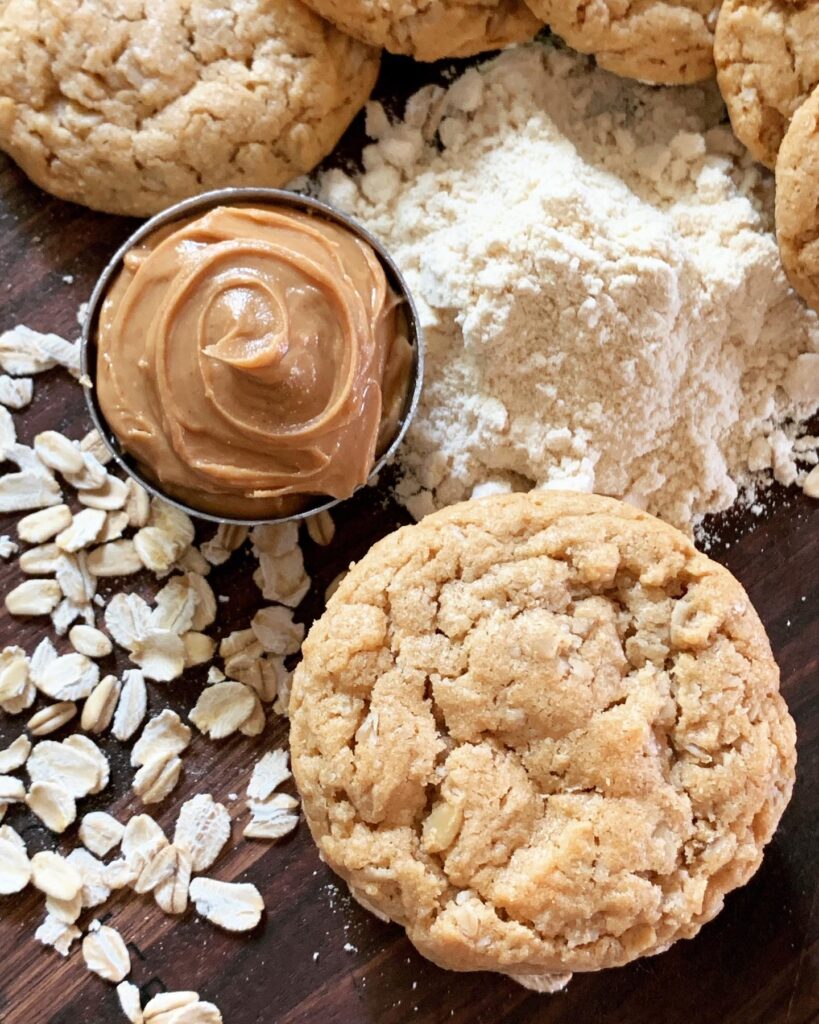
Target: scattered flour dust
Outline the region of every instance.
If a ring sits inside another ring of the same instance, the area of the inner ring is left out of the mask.
[[[786,483],[801,482],[816,459],[815,444],[800,442],[800,425],[819,404],[819,320],[786,285],[773,235],[773,178],[751,162],[729,130],[716,86],[650,89],[599,71],[586,59],[536,44],[515,49],[459,78],[447,90],[429,85],[409,101],[402,123],[391,124],[380,105],[370,104],[367,129],[376,142],[364,150],[364,173],[357,177],[331,170],[320,181],[323,196],[355,217],[389,245],[417,299],[426,331],[428,359],[424,396],[405,446],[399,495],[414,515],[487,491],[562,486],[619,496],[689,529],[700,515],[726,507],[763,472]]]

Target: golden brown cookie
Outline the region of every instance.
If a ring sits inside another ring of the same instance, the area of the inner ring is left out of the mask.
[[[794,775],[794,726],[778,688],[778,673],[764,630],[741,585],[673,528],[621,502],[583,494],[532,492],[491,497],[450,507],[383,539],[349,572],[306,639],[290,702],[293,768],[311,831],[324,857],[366,907],[403,925],[419,951],[449,969],[503,971],[543,989],[546,975],[619,965],[693,935],[720,910],[726,893],[750,879],[790,797]]]
[[[432,61],[448,57],[464,57],[532,39],[542,25],[530,11],[523,0],[436,0],[432,3],[422,0],[305,0],[315,11],[355,38],[395,53],[410,55],[420,61]]]
[[[593,54],[600,66],[621,76],[659,84],[681,84],[695,82],[709,77],[714,73],[713,56],[713,31],[720,0],[527,0],[529,7],[572,47],[583,53]]]
[[[776,204],[775,209],[777,239],[784,268],[792,285],[811,307],[819,312],[819,85],[796,111],[780,148],[776,166]]]
[[[113,213],[148,215],[190,195],[221,186],[281,186],[311,168],[330,150],[371,91],[379,68],[379,53],[343,35],[296,0],[248,0],[235,7],[224,0],[159,0],[149,5],[132,0],[10,0],[0,10],[0,145],[38,185],[58,196]]]
[[[775,166],[778,151],[793,114],[819,82],[819,4],[814,0],[723,0],[715,35],[715,57],[719,87],[727,106],[735,134],[744,143],[755,158],[770,168]]]

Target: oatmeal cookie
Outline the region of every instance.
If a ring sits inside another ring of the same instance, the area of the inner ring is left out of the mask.
[[[796,111],[781,146],[776,165],[776,199],[775,210],[777,239],[784,268],[792,285],[811,307],[819,312],[819,85]]]
[[[305,0],[315,11],[354,37],[394,53],[409,55],[420,61],[433,61],[447,57],[464,57],[532,39],[542,25],[530,11],[523,0],[437,0],[431,4],[423,0]]]
[[[502,971],[540,988],[561,983],[542,976],[619,965],[693,935],[720,910],[726,893],[750,879],[789,799],[794,778],[795,736],[765,632],[741,585],[677,531],[643,512],[607,498],[567,493],[533,492],[491,497],[450,507],[381,540],[346,576],[306,640],[290,703],[293,768],[312,833],[324,857],[366,907],[403,925],[419,951],[448,969]]]
[[[330,150],[371,91],[379,68],[379,53],[344,35],[296,0],[248,0],[237,6],[222,0],[160,0],[147,6],[140,0],[11,0],[0,8],[0,145],[35,182],[53,194],[105,211],[142,216],[151,214],[189,195],[222,186],[280,186],[310,169]]]
[[[774,168],[779,148],[793,114],[819,82],[819,3],[814,0],[723,0],[715,35],[715,55],[718,83],[729,112],[734,132],[756,159],[770,168]]]
[[[695,82],[709,77],[714,73],[713,54],[713,31],[719,5],[718,0],[527,0],[529,7],[572,47],[583,53],[593,54],[600,66],[621,76],[659,84],[681,84]]]

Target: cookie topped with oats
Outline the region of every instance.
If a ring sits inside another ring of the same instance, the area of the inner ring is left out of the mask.
[[[450,507],[381,540],[347,575],[305,641],[290,701],[293,770],[309,826],[326,862],[347,880],[354,896],[375,913],[400,923],[421,952],[447,969],[502,971],[540,990],[560,984],[566,973],[618,966],[692,936],[721,909],[726,894],[753,876],[789,798],[794,780],[795,735],[765,631],[740,583],[675,529],[628,505],[588,494],[535,492],[485,498]]]
[[[200,191],[229,186],[281,186],[313,168],[332,148],[367,99],[378,74],[380,54],[332,28],[298,0],[249,0],[241,4],[163,0],[152,4],[112,3],[107,0],[12,0],[0,7],[0,148],[10,155],[33,181],[56,196],[112,213],[145,217]]]
[[[534,14],[545,21],[553,32],[582,53],[593,54],[601,67],[622,76],[656,84],[690,84],[710,77],[714,74],[713,35],[719,7],[718,0],[643,0],[638,3],[627,3],[622,0],[525,0]]]
[[[776,234],[783,266],[791,284],[812,308],[819,313],[819,84],[797,110],[784,137],[776,165]]]
[[[305,0],[309,6],[344,32],[366,43],[396,53],[409,55],[420,61],[434,61],[449,57],[465,57],[532,39],[542,26],[541,22],[532,14],[523,0],[438,0],[434,3],[424,0]]]
[[[778,152],[792,117],[819,82],[819,3],[788,0],[723,0],[716,28],[714,51],[719,86],[727,107],[734,133],[746,145],[753,156],[771,169],[775,168]]]

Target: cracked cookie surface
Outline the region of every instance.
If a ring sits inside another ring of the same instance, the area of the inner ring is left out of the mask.
[[[314,10],[354,37],[394,53],[409,55],[420,61],[433,61],[448,57],[464,57],[532,39],[542,25],[522,0],[391,0],[305,0]]]
[[[621,76],[659,84],[681,84],[699,81],[713,75],[713,30],[719,5],[718,0],[526,0],[531,10],[572,47],[583,53],[593,54],[600,66]]]
[[[819,4],[814,0],[724,0],[719,15],[715,37],[715,55],[718,83],[729,112],[734,132],[755,158],[770,168],[774,168],[781,143],[793,115],[819,82]]]
[[[813,309],[819,312],[819,85],[797,110],[782,143],[776,163],[776,190],[775,211],[777,239],[784,268],[792,285]]]
[[[619,965],[693,935],[720,910],[725,894],[753,875],[790,795],[795,772],[794,726],[778,689],[778,672],[762,625],[739,583],[670,526],[610,498],[531,491],[451,506],[381,540],[347,575],[305,641],[290,704],[293,769],[311,830],[323,856],[367,908],[402,924],[419,951],[448,969],[501,971],[522,978]]]
[[[248,0],[235,7],[221,0],[8,0],[0,14],[0,145],[39,186],[59,196],[107,212],[147,216],[189,195],[224,186],[281,186],[313,167],[332,147],[371,92],[379,67],[379,53],[347,37],[296,0]]]

